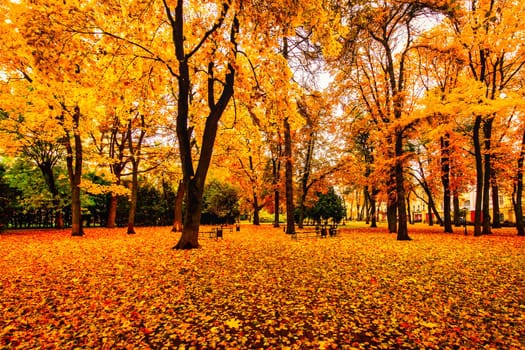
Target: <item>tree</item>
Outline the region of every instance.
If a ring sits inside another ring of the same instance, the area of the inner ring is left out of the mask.
[[[467,58],[466,67],[471,79],[479,84],[484,90],[478,103],[482,102],[491,108],[486,108],[474,116],[473,139],[476,163],[476,193],[475,236],[491,233],[490,202],[490,191],[493,180],[493,150],[495,139],[493,134],[494,124],[498,118],[508,113],[508,100],[506,94],[516,81],[525,63],[523,52],[524,48],[520,45],[516,45],[525,28],[522,21],[518,19],[525,11],[525,5],[521,2],[503,0],[493,1],[483,1],[473,0],[464,4],[464,8],[456,13],[449,23],[454,32],[455,44],[463,49]],[[492,196],[497,197],[497,190]]]
[[[9,186],[8,182],[5,178],[6,169],[4,164],[0,162],[0,233],[7,229],[10,220],[13,216],[15,209],[12,203],[16,203],[17,191]]]
[[[231,224],[237,221],[239,214],[239,206],[238,193],[236,189],[227,183],[222,183],[216,180],[212,180],[205,186],[203,210],[203,223],[214,224],[223,224],[227,223]]]
[[[344,206],[342,197],[338,195],[332,187],[328,189],[327,193],[318,192],[317,195],[318,199],[313,206],[309,211],[312,218],[320,224],[322,219],[325,226],[331,218],[333,223],[339,223],[345,216],[346,210]]]
[[[415,122],[410,114],[411,102],[410,89],[413,88],[414,77],[409,69],[410,53],[414,46],[414,38],[418,36],[417,20],[431,12],[432,3],[383,1],[368,3],[367,5],[355,8],[345,5],[333,4],[339,17],[345,19],[339,23],[337,33],[345,33],[342,44],[338,37],[330,40],[331,45],[325,45],[325,53],[335,58],[336,69],[339,73],[336,84],[347,86],[344,82],[350,81],[359,94],[361,101],[366,108],[376,127],[382,130],[390,148],[385,151],[385,156],[391,163],[388,176],[390,199],[389,208],[393,208],[394,202],[397,210],[397,240],[411,240],[408,234],[404,171],[407,156],[405,152],[405,141],[409,130],[413,127]],[[389,228],[393,230],[392,224],[396,218],[390,210]],[[330,52],[335,47],[336,54]]]
[[[525,236],[525,231],[524,226],[525,224],[523,216],[523,206],[522,202],[523,194],[523,174],[524,170],[525,148],[525,127],[522,136],[522,141],[519,155],[517,161],[517,172],[515,182],[513,188],[513,202],[515,213],[518,236]]]

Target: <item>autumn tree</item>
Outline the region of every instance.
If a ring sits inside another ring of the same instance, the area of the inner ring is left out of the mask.
[[[523,32],[524,28],[520,16],[525,10],[524,3],[517,1],[483,1],[473,0],[462,4],[463,6],[449,22],[454,34],[454,43],[463,49],[467,58],[465,65],[471,79],[479,84],[484,89],[479,102],[491,107],[474,115],[472,135],[475,153],[476,167],[476,195],[475,236],[491,233],[490,200],[491,187],[493,191],[492,197],[497,198],[499,192],[491,185],[496,183],[493,177],[493,149],[496,140],[493,133],[494,123],[508,112],[508,97],[512,96],[511,92],[514,82],[525,63],[522,46],[516,44]]]
[[[408,69],[410,65],[410,54],[420,30],[417,21],[430,13],[436,7],[433,3],[384,1],[370,3],[364,6],[357,7],[335,4],[333,5],[338,17],[345,19],[336,23],[337,29],[334,34],[328,36],[325,53],[336,58],[333,62],[338,72],[337,83],[352,82],[353,91],[357,90],[363,104],[379,129],[383,130],[386,143],[390,148],[384,150],[385,158],[392,162],[387,179],[390,194],[389,208],[396,207],[396,215],[390,210],[389,230],[394,230],[393,223],[397,220],[397,240],[409,240],[407,221],[404,170],[406,160],[405,145],[407,134],[416,121],[410,116],[411,102],[410,92],[414,85],[414,73]]]
[[[10,51],[8,66],[9,71],[13,76],[12,82],[17,85],[16,90],[19,94],[6,108],[16,115],[20,113],[27,116],[31,113],[45,124],[52,125],[55,133],[55,142],[60,143],[66,150],[66,163],[71,191],[72,221],[72,235],[83,235],[80,198],[83,161],[83,139],[85,135],[83,124],[89,118],[94,116],[95,110],[88,105],[93,101],[97,91],[92,89],[94,85],[93,76],[99,73],[96,68],[94,52],[95,42],[76,37],[63,30],[58,20],[63,9],[67,13],[68,5],[60,3],[56,7],[36,2],[29,3],[9,3],[8,18],[3,24],[8,28]],[[22,90],[25,85],[26,93]]]

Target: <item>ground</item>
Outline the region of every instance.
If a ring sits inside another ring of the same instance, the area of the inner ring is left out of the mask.
[[[438,233],[442,229],[411,228],[412,242],[399,241],[382,229],[343,229],[339,237],[322,239],[311,237],[295,241],[278,229],[243,225],[240,232],[227,233],[223,240],[200,238],[202,246],[199,250],[179,251],[171,249],[179,238],[166,227],[138,228],[136,235],[127,235],[124,229],[86,229],[85,237],[71,237],[69,231],[11,231],[0,235],[0,348],[99,348],[208,349],[212,348],[265,349],[396,349],[525,349],[525,239],[514,236],[514,230],[497,230],[495,235],[479,237]]]

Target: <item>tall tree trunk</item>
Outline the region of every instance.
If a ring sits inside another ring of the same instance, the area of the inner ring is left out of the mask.
[[[184,189],[185,187],[182,180],[180,180],[177,189],[174,206],[174,220],[171,232],[181,232],[183,224],[183,213]]]
[[[376,210],[377,212],[376,205],[376,190],[372,190],[372,193],[370,197],[370,228],[377,228],[377,215]]]
[[[108,152],[109,156],[113,161],[110,165],[110,169],[116,180],[115,185],[120,186],[121,184],[122,170],[127,166],[127,158],[125,158],[125,152],[128,147],[128,139],[130,135],[127,129],[123,129],[121,121],[117,115],[115,115],[112,129],[110,135],[109,150]],[[106,225],[107,228],[112,228],[116,227],[116,222],[119,197],[116,193],[111,193],[108,205],[108,213]]]
[[[372,209],[370,204],[370,209],[369,207],[370,199],[370,195],[368,186],[365,186],[364,189],[364,202],[363,206],[366,208],[365,211],[366,215],[365,222],[367,225],[370,223],[370,219],[372,214]]]
[[[444,219],[444,232],[449,233],[453,233],[452,223],[451,218],[451,203],[450,176],[450,158],[449,154],[450,152],[449,145],[450,141],[449,140],[450,136],[447,132],[445,135],[440,138],[441,148],[441,179],[443,187],[443,197]]]
[[[287,228],[286,232],[289,234],[295,233],[295,222],[294,218],[295,210],[293,192],[293,164],[292,145],[291,132],[288,117],[284,117],[284,122],[285,150],[285,178],[286,200],[287,224]]]
[[[476,116],[473,131],[473,139],[475,156],[476,176],[476,194],[475,203],[474,226],[474,236],[481,236],[482,234],[481,228],[482,218],[483,180],[483,160],[481,147],[480,136],[482,117],[480,116]]]
[[[44,178],[46,184],[52,196],[52,200],[53,208],[55,212],[55,227],[58,229],[64,229],[64,223],[63,212],[60,205],[59,192],[57,187],[55,178],[53,170],[53,166],[52,162],[48,161],[38,162],[37,163],[41,171]]]
[[[461,226],[461,221],[460,223],[461,215],[459,199],[459,196],[457,192],[458,191],[454,191],[453,196],[453,215],[454,225],[457,227]]]
[[[130,204],[130,208],[128,214],[128,219],[127,234],[134,234],[136,233],[134,228],[136,212],[137,205],[138,187],[138,160],[132,158],[132,178],[131,187]]]
[[[177,244],[174,248],[179,249],[191,249],[199,247],[198,238],[203,200],[202,202],[203,186],[197,183],[196,179],[189,179],[185,188],[186,196],[186,203],[187,207],[184,213],[184,223],[181,237]]]
[[[499,188],[497,184],[493,183],[492,187],[491,185],[492,191],[492,202],[493,222],[492,227],[495,228],[500,228],[502,227],[500,217],[499,195]],[[496,182],[496,179],[492,180]]]
[[[387,179],[387,187],[389,190],[387,201],[387,217],[388,229],[390,233],[397,233],[397,209],[398,211],[397,203],[396,182],[395,173],[395,169],[392,169],[390,176],[388,181]]]
[[[411,240],[408,233],[407,216],[405,197],[404,177],[403,170],[403,134],[400,130],[396,131],[395,144],[395,152],[396,156],[395,173],[396,188],[397,200],[397,213],[398,217],[397,236],[397,240]]]
[[[280,222],[280,191],[279,187],[280,179],[280,160],[277,158],[272,159],[273,171],[273,176],[272,180],[274,188],[274,218],[273,227],[279,227],[280,225],[279,220]]]
[[[516,220],[516,224],[517,232],[518,236],[525,236],[525,225],[523,215],[523,208],[522,204],[523,192],[523,178],[525,155],[525,128],[522,135],[522,141],[520,154],[518,158],[517,165],[517,172],[516,179],[514,185],[514,190],[513,201]]]
[[[293,162],[292,145],[291,130],[289,122],[289,117],[285,116],[283,123],[284,132],[285,174],[285,189],[286,203],[287,221],[286,234],[295,234],[295,208],[293,190]],[[283,50],[282,54],[284,59],[288,60],[288,40],[286,36],[283,36]]]
[[[483,229],[482,234],[491,234],[490,200],[491,176],[492,170],[491,163],[491,136],[492,132],[493,116],[484,121],[483,125],[484,147],[483,158],[484,162],[483,193],[482,212],[483,210],[483,224],[482,222]]]
[[[132,175],[131,190],[130,207],[128,215],[128,223],[127,234],[135,234],[134,226],[136,213],[138,189],[138,175],[141,158],[141,153],[142,145],[146,132],[146,124],[144,115],[138,115],[140,123],[140,132],[137,140],[134,142],[132,135],[133,124],[134,124],[132,119],[129,120],[128,125],[128,146],[130,154],[130,159],[132,166]]]
[[[108,214],[106,226],[108,228],[112,228],[116,227],[117,208],[118,206],[118,195],[114,193],[111,193],[110,196],[108,206]]]
[[[310,132],[307,148],[306,156],[304,165],[303,170],[303,174],[301,180],[301,194],[299,204],[299,210],[298,227],[303,229],[303,223],[306,209],[305,204],[309,188],[309,181],[313,154],[315,142],[315,136],[314,132]]]
[[[177,0],[174,11],[168,7],[167,1],[163,1],[167,18],[172,29],[172,35],[178,66],[178,74],[174,74],[178,82],[178,91],[176,127],[186,196],[186,205],[182,233],[174,249],[191,249],[199,247],[198,238],[203,198],[204,187],[212,156],[218,128],[218,124],[234,93],[235,69],[232,63],[228,61],[225,77],[221,84],[218,84],[215,74],[216,67],[213,61],[208,61],[208,68],[207,93],[209,113],[206,119],[198,161],[194,163],[192,144],[192,129],[188,124],[190,112],[189,108],[191,89],[190,68],[189,61],[196,51],[186,52],[186,36],[184,30],[184,0]],[[234,56],[237,54],[237,49],[236,35],[239,30],[239,22],[235,14],[230,29],[230,40]],[[221,27],[229,11],[229,5],[225,3],[219,16],[219,20],[208,35],[212,35],[215,30]],[[222,93],[216,93],[216,85],[222,88]]]
[[[407,195],[406,200],[407,213],[408,217],[408,223],[410,224],[414,224],[411,211],[410,196],[410,191]]]
[[[434,224],[433,212],[432,210],[431,199],[430,196],[427,205],[428,224],[429,226],[433,226]]]
[[[258,201],[258,197],[256,192],[254,189],[253,194],[253,225],[257,225],[256,226],[260,225],[260,212],[261,208],[259,205]]]
[[[74,146],[71,146],[70,133],[66,130],[65,144],[67,152],[66,161],[71,191],[71,202],[72,220],[71,224],[72,230],[72,236],[81,236],[84,234],[82,224],[80,189],[82,170],[83,155],[81,137],[79,132],[80,112],[80,108],[75,105],[73,116],[73,132]]]

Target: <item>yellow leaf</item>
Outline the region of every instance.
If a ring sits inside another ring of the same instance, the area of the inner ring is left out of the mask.
[[[240,326],[240,321],[236,319],[231,319],[225,322],[225,323],[228,327],[238,329]]]

